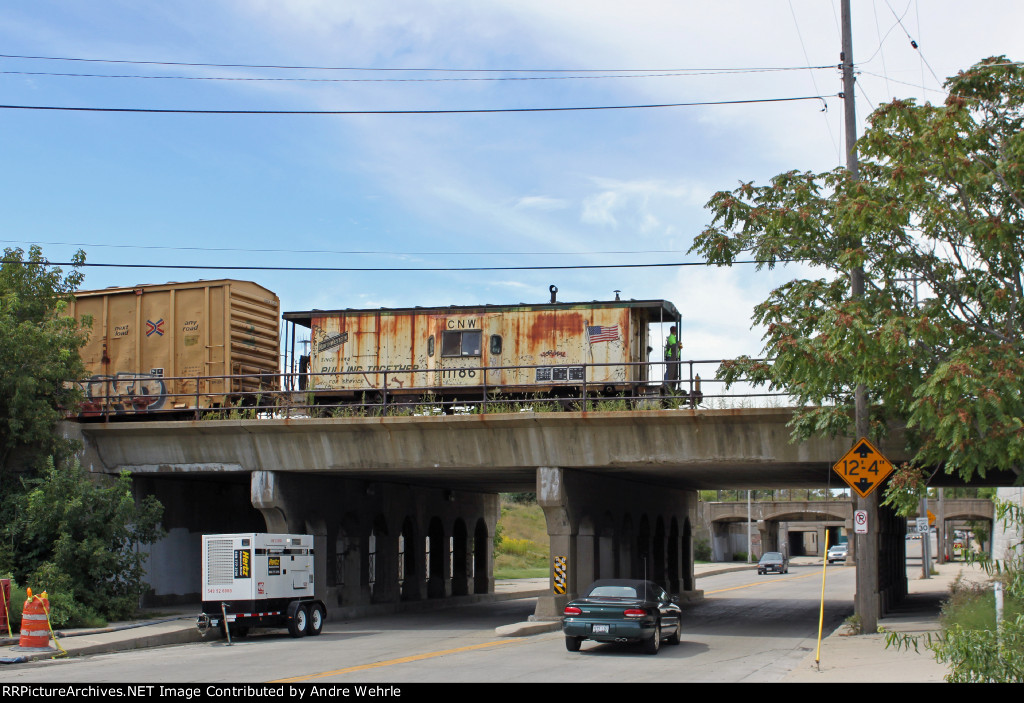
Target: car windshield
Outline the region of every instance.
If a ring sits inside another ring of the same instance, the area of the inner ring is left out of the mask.
[[[781,553],[775,552],[764,553],[760,561],[781,561],[783,557]]]

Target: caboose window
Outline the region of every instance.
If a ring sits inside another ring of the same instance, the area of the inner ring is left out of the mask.
[[[442,335],[442,357],[450,357],[481,356],[482,333],[478,331],[444,331]]]
[[[490,338],[489,350],[491,355],[500,355],[502,351],[502,337],[499,335],[491,335]]]

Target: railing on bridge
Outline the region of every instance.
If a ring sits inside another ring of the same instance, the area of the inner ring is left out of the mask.
[[[86,419],[155,416],[197,419],[235,419],[448,414],[476,414],[510,412],[597,411],[750,407],[760,405],[782,405],[788,397],[785,393],[758,392],[741,382],[726,390],[722,381],[713,378],[721,360],[692,360],[679,362],[679,380],[664,380],[666,362],[592,363],[566,365],[466,366],[422,369],[370,367],[366,370],[208,376],[163,376],[152,374],[98,376],[79,382],[84,398],[78,416]],[[488,383],[489,378],[518,378],[514,383]],[[541,377],[542,381],[526,382]]]

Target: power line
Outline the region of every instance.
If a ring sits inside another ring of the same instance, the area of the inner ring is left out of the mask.
[[[766,69],[721,70],[643,73],[624,73],[600,75],[569,75],[474,77],[390,78],[337,78],[279,77],[211,76],[150,75],[70,73],[11,70],[0,71],[0,74],[57,77],[162,80],[213,81],[238,82],[301,82],[324,83],[412,83],[435,82],[488,82],[521,81],[580,80],[686,77],[708,75],[732,75],[744,73],[769,72],[799,69]],[[834,66],[809,66],[802,70],[815,70],[834,69]]]
[[[145,60],[96,59],[73,57],[59,57],[0,54],[0,58],[11,59],[144,65],[221,68],[233,68],[295,70],[386,72],[440,72],[463,73],[647,73],[718,72],[747,72],[800,70],[832,68],[834,66],[757,67],[705,68],[637,69],[540,69],[518,68],[484,69],[414,67],[351,67],[288,65],[182,62]]]
[[[679,103],[594,106],[463,109],[422,110],[226,110],[167,108],[122,108],[100,107],[20,105],[0,105],[0,109],[17,110],[127,113],[249,115],[391,115],[414,114],[474,114],[583,111],[642,109],[771,103],[818,100],[825,104],[825,98],[834,96],[815,95],[807,96]]]
[[[77,243],[67,242],[45,242],[18,240],[4,240],[0,239],[0,243],[46,246],[64,246],[156,250],[214,252],[276,253],[360,255],[423,256],[471,256],[546,255],[598,255],[665,254],[678,253],[678,249],[646,250],[587,251],[586,252],[549,250],[539,251],[492,251],[462,252],[426,251],[420,252],[408,251],[360,250],[327,250],[323,249],[305,250],[291,248],[285,249],[264,249],[217,247],[180,247],[156,245],[110,244]]]
[[[638,264],[549,265],[545,266],[485,266],[463,267],[295,267],[273,266],[244,266],[234,265],[226,266],[193,264],[185,265],[161,264],[121,264],[113,263],[29,261],[0,259],[0,264],[18,264],[22,265],[115,268],[189,270],[246,271],[348,272],[461,272],[484,271],[522,271],[616,269],[684,267],[701,266],[716,266],[717,264],[706,262],[681,262]],[[735,261],[731,264],[772,264],[801,262],[805,259],[778,259],[771,261],[751,260]]]

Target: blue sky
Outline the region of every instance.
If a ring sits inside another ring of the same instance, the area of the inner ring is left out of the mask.
[[[838,1],[677,2],[345,0],[178,0],[171,2],[8,0],[0,17],[0,51],[3,55],[212,64],[386,68],[390,71],[295,70],[0,58],[0,103],[5,105],[214,110],[435,110],[627,105],[832,96],[820,101],[603,111],[422,115],[224,115],[85,112],[0,109],[0,247],[40,243],[51,261],[66,260],[79,245],[97,263],[369,267],[532,265],[671,262],[693,260],[685,251],[710,219],[703,206],[713,192],[791,169],[825,170],[842,164],[842,108],[835,68],[722,74],[694,69],[833,66],[839,62]],[[552,282],[563,301],[610,299],[617,288],[625,298],[673,300],[683,313],[683,358],[721,358],[760,351],[758,330],[750,330],[750,309],[770,288],[802,272],[689,268],[565,271],[413,272],[306,272],[87,268],[85,288],[229,277],[253,280],[280,294],[283,309],[545,302]],[[925,0],[854,1],[854,56],[859,66],[858,116],[894,96],[941,101],[940,80],[984,57],[1001,53],[1021,60],[1024,4]],[[673,75],[607,78],[624,69]],[[59,73],[147,76],[134,78],[39,75]],[[537,74],[512,69],[567,69],[569,73]]]

